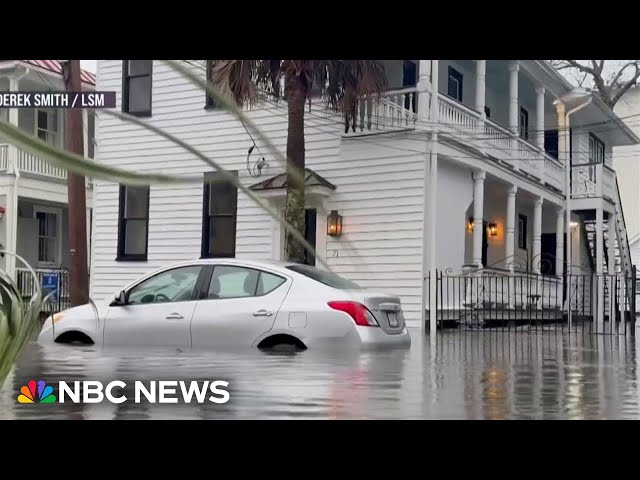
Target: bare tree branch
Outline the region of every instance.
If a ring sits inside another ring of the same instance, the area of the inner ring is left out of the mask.
[[[622,62],[611,62],[609,63],[605,60],[557,60],[551,62],[552,66],[558,71],[569,70],[576,70],[576,77],[572,80],[581,86],[590,80],[604,103],[613,108],[623,95],[632,87],[638,84],[640,80],[640,60],[630,60]],[[634,69],[634,75],[629,75],[630,69]],[[615,70],[611,71],[613,66]]]

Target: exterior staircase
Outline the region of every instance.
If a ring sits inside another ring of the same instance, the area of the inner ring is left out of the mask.
[[[635,269],[632,263],[630,250],[618,183],[616,176],[615,187],[615,221],[612,225],[613,218],[609,216],[603,220],[604,256],[603,268],[604,278],[604,292],[605,312],[609,312],[609,293],[612,283],[616,283],[616,304],[615,309],[619,308],[619,303],[624,297],[629,306],[625,310],[634,305],[633,298],[633,288],[627,288],[624,296],[621,291],[622,284],[612,276],[617,274],[620,278],[624,278],[631,282],[635,282]],[[589,215],[583,221],[586,246],[589,254],[589,259],[592,272],[596,272],[596,224],[595,215]],[[612,240],[614,243],[615,261],[613,265],[609,265],[609,247]]]

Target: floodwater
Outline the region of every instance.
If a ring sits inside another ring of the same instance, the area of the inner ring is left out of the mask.
[[[297,353],[265,353],[258,351],[170,351],[110,350],[92,347],[29,345],[0,393],[0,419],[406,419],[634,419],[640,417],[640,388],[636,336],[540,333],[441,333],[435,341],[414,329],[411,349],[367,352],[309,351]],[[124,394],[128,400],[117,405],[109,402],[93,403],[20,404],[16,401],[20,388],[30,380],[44,380],[53,387],[59,401],[58,381],[97,380],[105,383],[121,379],[127,386],[124,390],[114,389],[114,396]],[[228,380],[229,401],[223,404],[209,403],[152,404],[144,400],[135,404],[132,385],[137,381],[148,382],[154,380]]]

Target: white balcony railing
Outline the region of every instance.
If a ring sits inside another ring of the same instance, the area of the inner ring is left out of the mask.
[[[15,162],[20,172],[34,175],[67,180],[67,174],[66,169],[55,166],[36,156],[22,150],[12,145],[6,144],[0,145],[0,171],[7,170],[11,162]]]
[[[345,132],[352,135],[370,131],[414,128],[417,117],[416,113],[417,89],[414,87],[404,89],[391,91],[384,94],[378,99],[367,98],[359,100],[355,109],[355,133],[353,130],[354,119],[351,118],[349,124],[349,132]]]
[[[545,153],[544,162],[544,181],[549,185],[559,190],[564,191],[565,179],[565,173],[563,165],[556,159]]]
[[[455,136],[457,140],[474,146],[490,156],[506,164],[559,190],[564,192],[563,169],[561,163],[550,157],[544,152],[524,139],[489,119],[483,120],[479,113],[464,105],[441,94],[439,101],[440,127],[441,132]]]
[[[610,199],[615,200],[617,196],[617,192],[615,175],[615,171],[606,165],[603,165],[602,173],[603,185],[602,195]]]
[[[583,165],[580,165],[572,167],[571,196],[577,198],[582,197],[597,196],[596,170],[595,165],[591,166]]]
[[[8,160],[8,145],[4,144],[5,145],[0,145],[0,171],[4,171],[8,170],[9,161]]]

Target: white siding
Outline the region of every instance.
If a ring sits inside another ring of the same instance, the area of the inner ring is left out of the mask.
[[[363,286],[389,291],[401,296],[407,318],[416,321],[420,319],[421,287],[424,159],[425,141],[417,138],[379,137],[368,137],[343,139],[340,158],[335,162],[317,162],[312,168],[336,185],[337,189],[327,205],[329,209],[338,209],[343,218],[343,236],[337,239],[330,237],[327,242],[327,250],[338,250],[338,257],[329,256],[326,261],[335,272],[355,281]]]

